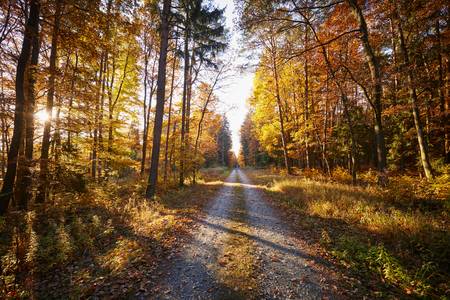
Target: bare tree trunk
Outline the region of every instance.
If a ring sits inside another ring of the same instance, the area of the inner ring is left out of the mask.
[[[160,52],[158,70],[157,93],[157,101],[156,105],[154,126],[153,133],[153,142],[151,162],[150,172],[146,194],[146,198],[151,199],[154,195],[156,190],[158,175],[158,169],[160,150],[160,146],[164,109],[165,95],[166,75],[167,55],[169,32],[169,20],[171,0],[163,0],[163,9],[161,19],[161,31]]]
[[[403,30],[399,13],[397,10],[397,27],[400,40],[400,47],[403,57],[404,67],[406,68],[407,72],[408,88],[410,96],[410,100],[412,108],[413,116],[416,130],[418,143],[420,151],[421,161],[424,171],[425,175],[427,179],[433,179],[433,173],[431,165],[429,161],[428,147],[427,146],[423,131],[423,127],[421,122],[419,105],[418,104],[418,98],[415,86],[415,82],[414,77],[413,70],[411,65],[408,51],[404,37]]]
[[[49,71],[50,75],[48,84],[49,88],[47,96],[46,112],[48,117],[45,123],[42,143],[40,163],[40,170],[38,192],[36,198],[36,203],[45,203],[47,196],[49,183],[48,174],[49,146],[50,148],[50,134],[52,118],[52,114],[55,90],[55,86],[57,62],[57,52],[59,33],[62,5],[62,0],[57,0],[56,5],[53,28]]]
[[[24,108],[26,99],[24,87],[25,75],[30,57],[32,45],[33,33],[38,28],[39,16],[39,4],[37,0],[32,0],[30,4],[30,11],[28,19],[26,23],[24,38],[22,43],[22,47],[17,64],[15,90],[16,88],[16,97],[14,123],[14,130],[12,139],[8,154],[8,161],[7,170],[3,180],[3,185],[0,194],[0,215],[4,215],[7,211],[13,192],[17,168],[17,161],[20,145],[22,141],[24,125]]]

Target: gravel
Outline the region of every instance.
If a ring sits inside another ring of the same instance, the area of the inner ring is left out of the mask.
[[[301,250],[297,239],[274,208],[265,200],[263,192],[257,186],[253,186],[248,178],[242,170],[237,169],[232,171],[224,186],[206,209],[206,218],[197,221],[198,226],[193,230],[191,239],[179,253],[174,254],[163,268],[163,273],[159,284],[153,291],[152,299],[243,299],[242,293],[235,289],[221,284],[217,277],[217,270],[222,266],[216,261],[224,246],[225,238],[231,234],[240,234],[230,229],[229,221],[236,207],[236,201],[245,201],[246,214],[244,217],[250,230],[245,234],[255,245],[257,251],[253,255],[257,261],[258,271],[257,277],[258,287],[254,292],[254,299],[332,299],[336,298],[326,283],[329,274],[314,266],[323,263],[320,259],[307,254]],[[237,197],[237,187],[240,183],[244,190],[244,197]]]

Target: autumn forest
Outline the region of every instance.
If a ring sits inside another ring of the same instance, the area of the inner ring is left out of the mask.
[[[450,62],[449,3],[441,0],[109,0],[0,0],[0,257],[0,297],[34,299],[289,299],[420,298],[443,299],[450,296]]]

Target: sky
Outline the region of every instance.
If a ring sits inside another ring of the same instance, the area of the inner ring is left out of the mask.
[[[254,72],[252,71],[242,72],[237,70],[240,59],[238,57],[235,61],[236,65],[232,76],[227,79],[227,84],[215,93],[219,97],[220,107],[220,111],[224,112],[229,122],[232,135],[232,141],[233,145],[232,149],[237,156],[240,148],[240,138],[239,131],[242,124],[248,111],[247,100],[250,96],[252,91]],[[230,33],[230,44],[228,52],[238,53],[242,46],[239,41],[240,34],[233,24],[233,19],[235,19],[235,13],[233,0],[214,0],[218,8],[225,8],[226,25]]]

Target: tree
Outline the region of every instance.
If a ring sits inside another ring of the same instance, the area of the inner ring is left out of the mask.
[[[63,5],[62,0],[56,0],[55,10],[54,14],[52,36],[50,60],[49,73],[48,89],[46,109],[46,113],[48,117],[45,123],[41,150],[39,183],[38,192],[36,198],[36,202],[41,203],[45,202],[47,197],[49,184],[48,180],[50,138],[50,134],[54,102],[55,86],[57,67],[58,44],[59,34]]]
[[[410,99],[414,121],[420,152],[421,161],[424,171],[425,175],[427,179],[433,179],[433,173],[431,165],[429,160],[428,147],[424,136],[422,123],[421,119],[417,93],[415,85],[415,79],[413,67],[410,63],[410,58],[404,35],[403,31],[403,27],[399,10],[398,4],[396,4],[394,15],[396,16],[396,23],[399,37],[400,45],[400,49],[403,57],[404,67],[406,69]]]
[[[215,65],[210,57],[214,58],[216,54],[225,49],[226,45],[225,39],[225,31],[223,23],[223,10],[204,5],[203,0],[197,0],[195,1],[182,1],[182,13],[177,15],[182,22],[184,27],[184,49],[183,53],[184,59],[184,74],[182,103],[181,138],[181,152],[179,181],[179,185],[184,185],[186,169],[186,151],[190,146],[190,140],[189,136],[190,126],[190,112],[192,93],[192,86],[195,81],[196,77],[194,73],[198,74],[202,64],[211,65]]]
[[[16,96],[14,122],[14,130],[8,154],[8,161],[7,170],[3,180],[3,184],[0,193],[0,215],[4,215],[8,208],[12,194],[16,177],[17,165],[17,161],[20,145],[22,141],[24,126],[24,109],[26,105],[25,88],[25,76],[31,53],[33,42],[33,34],[38,31],[39,16],[40,6],[37,0],[32,0],[30,6],[29,15],[25,25],[23,42],[19,58],[17,63],[16,80],[15,86]]]
[[[231,135],[227,118],[223,115],[221,125],[218,133],[217,140],[217,144],[218,148],[217,151],[217,155],[218,163],[223,166],[230,166],[229,153],[231,149],[232,146]]]
[[[242,158],[244,165],[247,166],[265,167],[269,161],[269,157],[267,153],[262,149],[260,144],[256,136],[254,125],[252,119],[252,112],[248,112],[246,116],[240,130],[241,151],[240,155]]]
[[[146,197],[149,199],[153,197],[155,193],[157,184],[160,149],[160,145],[162,129],[162,125],[164,110],[165,95],[166,75],[167,54],[169,35],[169,24],[171,0],[163,0],[163,7],[161,15],[161,25],[160,48],[158,67],[158,73],[156,107],[155,118],[153,132],[153,142],[150,172],[146,193]]]
[[[39,21],[38,24],[33,27],[32,38],[32,48],[30,60],[26,76],[28,83],[25,93],[24,118],[25,127],[24,134],[24,140],[19,150],[20,154],[18,163],[16,195],[19,208],[23,209],[27,209],[28,203],[32,198],[32,175],[34,140],[34,116],[36,101],[36,84],[38,72],[38,64],[40,47],[39,34]]]

